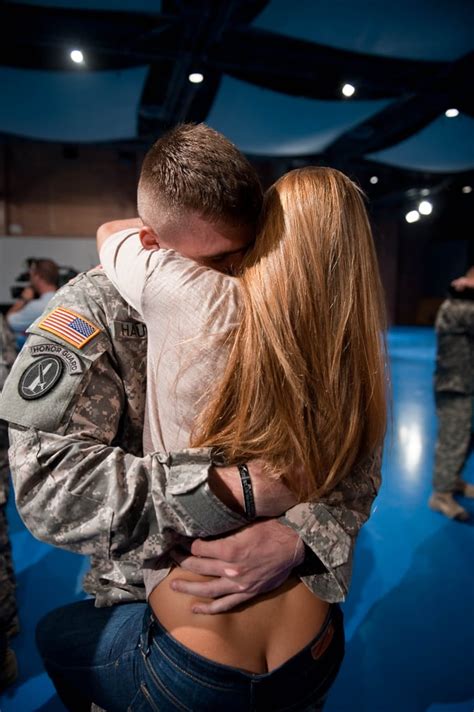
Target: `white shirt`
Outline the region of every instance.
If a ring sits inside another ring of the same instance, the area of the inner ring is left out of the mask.
[[[112,235],[101,248],[100,257],[106,274],[124,298],[140,313],[148,328],[147,385],[146,408],[143,445],[145,452],[178,450],[189,447],[190,434],[196,417],[204,407],[217,379],[222,375],[228,352],[222,346],[222,341],[239,319],[239,295],[238,280],[198,264],[171,250],[162,249],[151,251],[143,249],[136,231],[126,230]]]

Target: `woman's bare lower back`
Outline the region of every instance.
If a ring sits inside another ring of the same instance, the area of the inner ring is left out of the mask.
[[[203,600],[186,594],[174,592],[169,586],[174,577],[201,582],[207,578],[175,567],[164,581],[155,588],[149,599],[152,610],[161,623],[174,638],[195,652],[214,661],[255,673],[263,673],[276,668],[297,653],[315,637],[323,624],[330,605],[314,596],[299,579],[291,578],[274,591],[259,596],[229,612],[215,615],[193,614],[192,605]]]

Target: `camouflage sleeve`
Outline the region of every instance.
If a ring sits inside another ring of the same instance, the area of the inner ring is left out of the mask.
[[[30,428],[26,429],[11,425],[9,430],[10,442],[9,459],[18,510],[27,527],[40,540],[83,554],[95,554],[104,558],[139,546],[146,536],[152,504],[149,489],[149,475],[155,468],[160,473],[159,463],[155,463],[152,458],[137,458],[127,455],[121,450],[73,435],[59,435]]]
[[[345,600],[349,587],[352,570],[352,561],[355,543],[359,531],[370,515],[371,507],[381,483],[381,452],[344,480],[325,498],[312,503],[302,503],[287,511],[281,521],[295,530],[304,542],[310,553],[307,563],[297,572],[303,581],[314,594],[326,601],[336,602]]]
[[[436,320],[437,341],[436,364],[434,378],[435,390],[466,394],[474,393],[474,301],[459,299],[448,299],[443,302],[438,312]]]
[[[181,453],[136,457],[113,445],[123,408],[120,380],[104,355],[95,361],[88,373],[87,384],[75,402],[72,410],[61,416],[63,424],[54,432],[10,423],[10,464],[18,509],[26,525],[36,537],[54,545],[84,554],[93,554],[102,558],[116,558],[142,545],[147,537],[167,529],[186,536],[205,536],[226,531],[242,524],[242,519],[217,500],[206,484],[211,463],[209,450],[185,451]],[[205,503],[214,505],[213,511],[204,517]]]
[[[15,340],[13,334],[9,328],[5,318],[0,313],[0,392],[3,387],[9,371],[16,357],[16,353]]]

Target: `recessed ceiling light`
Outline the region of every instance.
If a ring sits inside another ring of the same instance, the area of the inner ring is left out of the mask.
[[[421,196],[425,197],[429,195],[430,194],[430,190],[427,188],[423,189],[421,189],[420,194]]]
[[[70,57],[72,61],[79,64],[84,62],[84,56],[82,52],[82,51],[75,49],[70,52]]]
[[[463,186],[462,191],[464,194],[468,194],[472,192],[472,186],[466,185],[467,186]]]
[[[347,97],[351,97],[355,92],[355,88],[353,85],[346,83],[342,88],[342,94]]]
[[[378,183],[379,182],[379,178],[376,176],[372,176],[370,179],[370,183],[374,185]]]
[[[459,114],[459,110],[455,108],[451,108],[447,110],[446,109],[445,115],[446,117],[451,118],[457,117]]]
[[[195,72],[190,74],[188,78],[191,83],[196,83],[194,84],[202,83],[204,79],[204,75],[203,74],[198,72]]]
[[[425,215],[430,215],[433,209],[433,206],[431,202],[424,200],[426,201],[421,201],[418,206],[418,210],[420,214]]]
[[[420,219],[420,215],[418,211],[416,210],[411,210],[413,211],[409,211],[405,216],[405,220],[409,223],[413,223],[416,222]]]

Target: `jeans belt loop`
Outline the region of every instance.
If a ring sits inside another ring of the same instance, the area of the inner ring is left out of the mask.
[[[150,643],[152,634],[153,618],[150,614],[146,627],[142,631],[141,641],[141,645],[142,651],[145,657],[148,657],[150,650]]]

